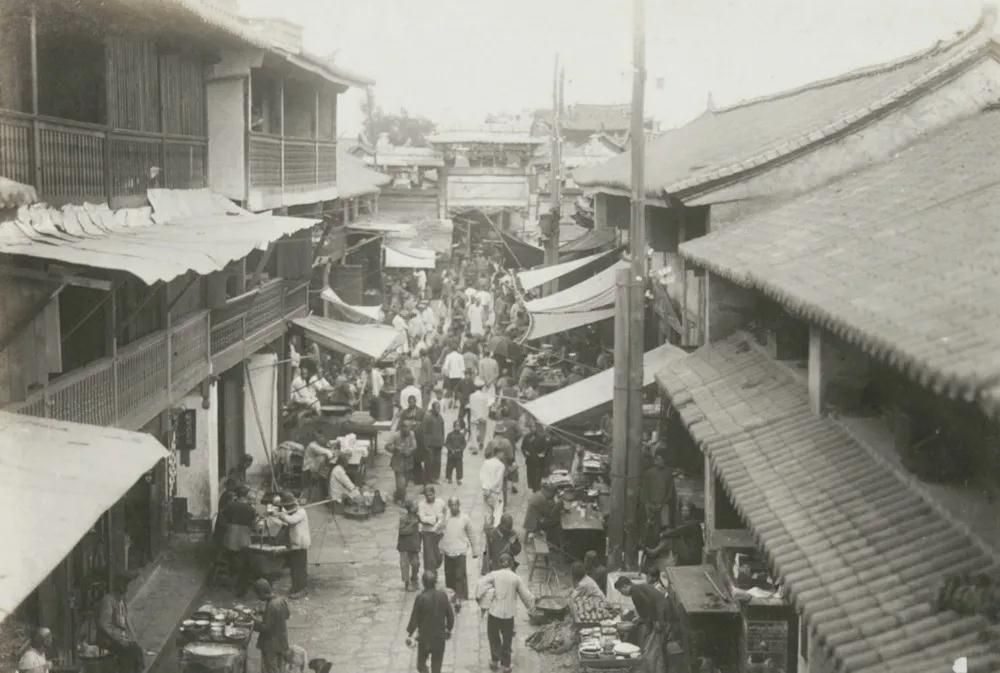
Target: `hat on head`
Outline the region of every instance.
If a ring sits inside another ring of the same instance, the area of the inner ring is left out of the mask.
[[[253,586],[256,593],[263,595],[271,595],[271,586],[267,579],[260,578],[255,581]]]

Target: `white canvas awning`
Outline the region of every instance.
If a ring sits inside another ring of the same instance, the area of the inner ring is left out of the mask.
[[[401,334],[389,326],[376,324],[362,325],[314,316],[309,316],[291,321],[304,330],[309,338],[325,347],[338,352],[377,360],[401,344]]]
[[[543,425],[553,425],[595,410],[613,401],[614,387],[614,369],[611,368],[529,402],[523,403],[523,408]],[[687,356],[686,352],[679,348],[670,344],[664,344],[645,353],[643,359],[643,386],[654,384],[655,375],[669,359]]]
[[[231,262],[246,257],[253,249],[266,249],[270,243],[318,223],[316,219],[249,213],[217,194],[204,190],[149,190],[152,207],[112,210],[105,204],[66,205],[60,210],[41,204],[19,208],[13,218],[0,222],[0,253],[25,256],[102,269],[128,272],[147,284],[169,281],[190,271],[203,275],[222,270]]]
[[[531,326],[523,341],[529,341],[539,339],[554,334],[559,333],[605,320],[612,319],[616,310],[612,307],[593,311],[569,313],[531,313]]]
[[[569,313],[589,311],[612,306],[615,301],[615,279],[618,269],[628,269],[628,262],[618,262],[607,269],[569,288],[545,297],[526,302],[525,307],[530,313]]]
[[[0,557],[0,621],[7,617],[61,562],[104,513],[122,497],[142,475],[168,454],[162,445],[150,434],[0,412],[0,507],[5,513],[0,522],[0,536],[7,549]]]
[[[385,255],[385,268],[414,268],[431,269],[435,268],[436,262],[436,253],[432,250],[416,248],[405,248],[407,249],[395,248],[384,245]]]
[[[517,277],[523,289],[528,290],[541,286],[600,259],[613,254],[609,251],[595,254],[569,261],[545,266],[518,272]]]
[[[380,323],[381,307],[377,306],[366,306],[352,305],[348,304],[341,299],[332,288],[327,287],[322,290],[321,296],[324,301],[330,304],[332,309],[338,314],[338,318],[346,321],[361,324]]]

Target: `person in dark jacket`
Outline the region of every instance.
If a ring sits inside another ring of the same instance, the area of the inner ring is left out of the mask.
[[[452,483],[453,474],[457,482],[457,485],[461,486],[463,477],[464,454],[467,444],[467,438],[461,420],[456,420],[453,425],[453,430],[448,433],[445,441],[445,445],[447,450],[446,479],[447,483]]]
[[[450,638],[455,620],[454,610],[445,592],[435,588],[437,576],[434,571],[425,570],[422,579],[424,589],[415,600],[407,628],[407,645],[412,647],[414,631],[418,633],[417,658],[417,669],[419,673],[441,673],[446,641]],[[428,657],[431,663],[429,672],[427,665]]]
[[[400,515],[398,530],[397,547],[400,557],[401,577],[406,591],[416,590],[420,566],[421,537],[419,531],[419,519],[417,515],[417,504],[411,500],[407,500]]]
[[[665,596],[651,585],[643,583],[634,583],[627,577],[620,577],[615,583],[615,588],[623,595],[632,599],[638,622],[636,632],[637,639],[640,646],[645,643],[647,638],[654,630],[663,631],[669,636],[672,618],[669,604]],[[665,643],[669,638],[664,638]]]
[[[527,483],[528,487],[532,492],[537,493],[542,487],[541,483],[547,473],[551,450],[551,443],[538,423],[533,420],[529,420],[529,430],[522,440],[521,448],[525,458]]]
[[[500,557],[508,554],[512,560],[511,570],[515,570],[519,564],[515,559],[520,553],[522,548],[517,534],[513,528],[513,517],[508,513],[504,513],[496,527],[488,530],[486,535],[487,543],[484,558],[484,565],[489,563],[485,569],[487,572],[498,569]]]
[[[425,448],[426,463],[424,476],[426,483],[438,484],[442,467],[442,451],[445,441],[445,431],[444,420],[440,411],[440,404],[437,400],[430,405],[430,411],[424,415],[422,423]]]
[[[260,600],[265,603],[261,616],[255,620],[254,628],[259,632],[257,643],[261,653],[261,673],[282,673],[285,669],[285,659],[289,650],[287,622],[290,616],[290,610],[286,599],[272,593],[271,584],[265,579],[258,579],[254,585],[255,592]]]

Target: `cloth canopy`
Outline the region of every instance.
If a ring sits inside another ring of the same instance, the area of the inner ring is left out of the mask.
[[[508,268],[524,268],[533,267],[542,264],[544,260],[544,249],[504,232],[500,232],[502,236],[504,261]]]
[[[590,263],[611,255],[611,251],[598,253],[573,260],[518,272],[517,277],[523,289],[527,290],[538,287],[563,276]]]
[[[548,296],[533,300],[525,303],[526,309],[532,313],[571,313],[595,310],[613,305],[615,300],[615,283],[617,270],[628,268],[628,263],[623,261],[615,264],[590,278],[571,287]]]
[[[0,222],[0,253],[18,255],[103,269],[128,272],[148,284],[167,282],[190,271],[203,275],[222,270],[232,261],[244,258],[254,249],[263,249],[284,236],[311,227],[321,220],[249,213],[221,196],[205,190],[148,190],[151,207],[112,210],[105,204],[66,205],[60,211],[44,204],[20,207],[13,218]]]
[[[378,323],[380,319],[381,308],[378,306],[361,306],[348,304],[339,297],[332,288],[327,287],[322,290],[321,296],[324,301],[330,304],[339,319],[358,324],[365,324]]]
[[[607,228],[590,230],[580,237],[570,240],[559,248],[560,255],[571,253],[586,252],[614,245],[615,230]]]
[[[610,368],[529,402],[522,403],[522,407],[537,420],[544,425],[553,425],[592,411],[612,402],[614,393],[614,369]],[[656,372],[664,366],[665,362],[688,355],[684,350],[670,344],[664,344],[644,353],[643,361],[643,386],[654,384]]]
[[[378,360],[401,343],[401,334],[389,326],[376,324],[362,325],[315,316],[308,316],[291,321],[297,326],[303,329],[309,338],[325,347],[338,352]]]
[[[8,549],[0,557],[0,620],[5,618],[54,570],[102,515],[147,471],[168,454],[162,445],[150,434],[0,412],[0,505],[7,514],[0,523],[0,534]]]
[[[433,250],[414,248],[399,249],[383,245],[385,253],[385,268],[411,268],[434,269],[436,264],[435,253]]]
[[[531,313],[531,326],[527,334],[524,338],[524,341],[536,340],[552,334],[559,333],[605,320],[612,319],[616,310],[612,307],[590,311],[567,313]]]

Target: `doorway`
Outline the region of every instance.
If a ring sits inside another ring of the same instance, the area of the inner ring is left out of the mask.
[[[218,473],[223,482],[231,469],[238,467],[245,452],[244,429],[244,373],[242,364],[225,371],[220,378],[218,389],[219,401],[217,405],[219,434]]]

